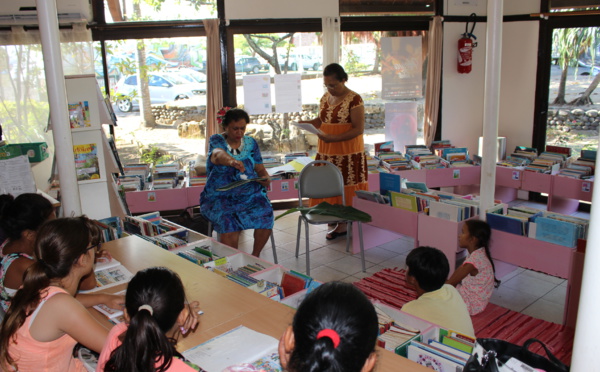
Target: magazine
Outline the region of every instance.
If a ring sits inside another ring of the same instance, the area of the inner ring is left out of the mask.
[[[92,143],[90,144],[74,145],[73,148],[77,176],[77,180],[80,181],[97,179],[101,179],[98,155],[97,143]]]

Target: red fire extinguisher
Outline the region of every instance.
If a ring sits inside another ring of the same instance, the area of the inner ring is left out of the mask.
[[[477,14],[473,13],[469,16],[473,19],[473,24],[470,32],[468,32],[468,28],[469,22],[466,23],[465,32],[462,36],[458,41],[458,60],[457,69],[459,73],[470,73],[472,69],[472,54],[473,48],[477,46],[476,37],[473,33],[476,23],[475,18]]]

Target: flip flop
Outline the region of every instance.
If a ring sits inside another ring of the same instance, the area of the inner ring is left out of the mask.
[[[329,232],[326,236],[326,240],[333,240],[339,237],[341,237],[347,235],[347,231],[342,232],[338,232],[332,231],[334,232]]]

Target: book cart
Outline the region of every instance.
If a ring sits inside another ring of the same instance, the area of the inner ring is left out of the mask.
[[[410,212],[384,204],[380,204],[354,197],[353,207],[371,214],[373,220],[369,223],[363,223],[364,245],[365,250],[396,239],[402,235],[414,238],[414,246],[432,246],[444,251],[452,268],[456,267],[457,254],[463,251],[458,245],[458,235],[465,221],[456,222],[429,216],[423,213]],[[524,236],[494,230],[492,234],[491,249],[492,258],[508,264],[542,272],[568,280],[568,285],[563,322],[570,326],[574,326],[574,318],[578,304],[578,295],[581,283],[581,277],[578,270],[583,264],[584,254],[574,248],[555,244]],[[498,166],[497,191],[503,202],[515,199],[517,190],[549,192],[549,205],[548,210],[565,212],[560,203],[565,203],[572,207],[587,197],[591,198],[593,182],[511,169]],[[472,182],[479,184],[479,178],[473,175],[480,170],[480,167],[460,168],[462,178],[455,179],[451,169],[420,170],[426,174],[425,181],[428,187],[463,186],[472,186]],[[353,241],[353,253],[358,252],[358,245]],[[554,203],[554,209],[550,209],[550,202]],[[462,173],[466,169],[473,169]],[[558,185],[561,189],[554,189]]]

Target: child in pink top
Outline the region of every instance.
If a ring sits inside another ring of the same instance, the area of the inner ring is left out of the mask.
[[[459,234],[459,246],[468,250],[468,255],[464,263],[459,268],[458,267],[446,283],[456,286],[464,301],[467,306],[470,315],[475,315],[483,312],[491,297],[494,287],[497,287],[501,282],[495,278],[495,268],[489,250],[489,243],[491,235],[491,230],[489,226],[486,222],[478,220],[466,220],[463,226],[461,234]]]
[[[155,267],[139,271],[132,279],[128,286],[125,302],[125,316],[128,322],[119,324],[111,330],[100,355],[96,372],[111,371],[150,372],[154,371],[177,372],[185,372],[202,371],[200,368],[185,360],[175,347],[179,333],[185,334],[196,326],[198,322],[196,311],[191,308],[197,305],[186,305],[184,287],[178,275],[169,269],[162,267]]]

